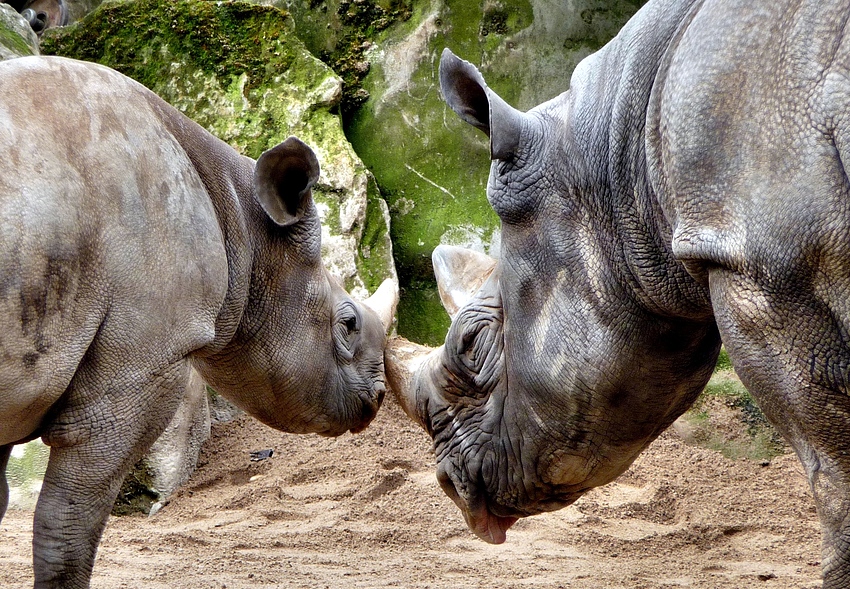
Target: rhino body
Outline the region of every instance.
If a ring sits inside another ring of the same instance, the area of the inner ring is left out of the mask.
[[[374,309],[353,301],[323,267],[320,255],[320,221],[310,196],[320,168],[310,147],[291,137],[255,160],[242,156],[132,80],[103,66],[65,59],[32,57],[0,63],[0,314],[5,326],[0,335],[0,465],[5,468],[13,444],[40,436],[50,448],[49,463],[34,518],[35,587],[88,587],[96,546],[124,476],[163,431],[181,401],[192,369],[238,406],[270,426],[289,432],[335,435],[364,428],[376,413],[383,396],[383,350],[390,305]],[[0,517],[8,504],[6,477],[0,477]]]
[[[404,408],[433,436],[438,478],[480,538],[499,543],[515,519],[568,505],[589,489],[617,478],[652,440],[690,406],[709,379],[722,342],[743,382],[796,451],[810,480],[822,525],[824,588],[850,587],[850,184],[847,165],[850,160],[850,5],[845,1],[650,0],[609,44],[577,66],[567,92],[523,114],[494,94],[475,67],[445,51],[439,67],[443,96],[459,117],[488,134],[492,161],[487,197],[503,223],[499,262],[475,260],[451,248],[437,248],[433,262],[453,321],[444,346],[432,352],[398,341],[388,348],[388,377]],[[466,293],[447,275],[478,263],[481,279]]]

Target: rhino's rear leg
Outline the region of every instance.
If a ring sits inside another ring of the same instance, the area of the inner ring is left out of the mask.
[[[1,522],[8,507],[9,497],[9,489],[6,471],[11,453],[14,446],[12,445],[8,445],[6,446],[0,446],[0,520]]]
[[[841,295],[833,300],[811,284],[793,284],[793,280],[782,280],[780,284],[764,286],[745,276],[715,269],[710,275],[712,301],[722,337],[737,372],[770,420],[792,445],[804,466],[814,495],[823,532],[822,563],[825,589],[850,588],[850,347],[847,332],[850,320],[845,311],[850,285],[829,286]]]
[[[182,361],[153,370],[124,366],[120,373],[84,366],[77,374],[66,396],[66,402],[44,432],[43,439],[51,448],[49,461],[34,518],[33,555],[36,588],[88,588],[97,547],[111,509],[123,480],[133,465],[148,449],[165,428],[179,403],[189,370],[187,361]]]

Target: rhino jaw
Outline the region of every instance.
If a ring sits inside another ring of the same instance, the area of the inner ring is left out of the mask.
[[[442,347],[434,349],[411,342],[403,338],[398,337],[391,339],[385,350],[385,365],[388,384],[400,406],[411,419],[432,435],[428,410],[428,392],[419,386],[419,378],[426,378],[431,364],[438,361],[443,351]],[[489,543],[500,544],[505,541],[507,530],[520,518],[511,516],[501,516],[493,513],[484,497],[470,498],[462,497],[444,466],[437,464],[437,479],[442,489],[459,507],[470,530],[479,538]]]

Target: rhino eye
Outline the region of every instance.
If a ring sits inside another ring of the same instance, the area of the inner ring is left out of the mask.
[[[358,309],[352,302],[347,301],[339,306],[335,314],[335,319],[333,327],[333,338],[336,351],[339,356],[346,360],[351,360],[353,357],[358,345],[361,326],[361,317]]]
[[[355,315],[351,317],[345,318],[342,322],[346,329],[349,335],[359,331],[359,324],[358,319]]]
[[[510,172],[513,167],[513,159],[508,160],[499,160],[494,163],[495,168],[497,176],[503,176],[509,172]]]

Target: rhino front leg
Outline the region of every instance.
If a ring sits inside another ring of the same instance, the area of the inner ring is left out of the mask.
[[[764,287],[745,276],[724,271],[713,271],[710,276],[712,301],[723,340],[736,371],[770,420],[793,446],[805,469],[814,495],[823,532],[822,563],[825,589],[850,588],[850,434],[850,351],[846,332],[850,319],[841,309],[846,307],[844,300],[832,300],[814,285],[810,290],[801,284],[797,289],[791,280],[772,288]],[[833,290],[846,298],[849,288]]]
[[[184,390],[189,368],[186,360],[154,371],[143,371],[137,366],[106,377],[96,370],[78,372],[67,395],[68,401],[48,427],[42,439],[52,448],[34,519],[33,554],[36,589],[71,589],[88,587],[98,544],[113,504],[123,480],[133,465],[150,447],[165,428],[176,409]]]
[[[8,481],[6,475],[6,470],[11,453],[14,445],[0,446],[0,520],[1,522],[8,507],[9,497],[9,490]]]

